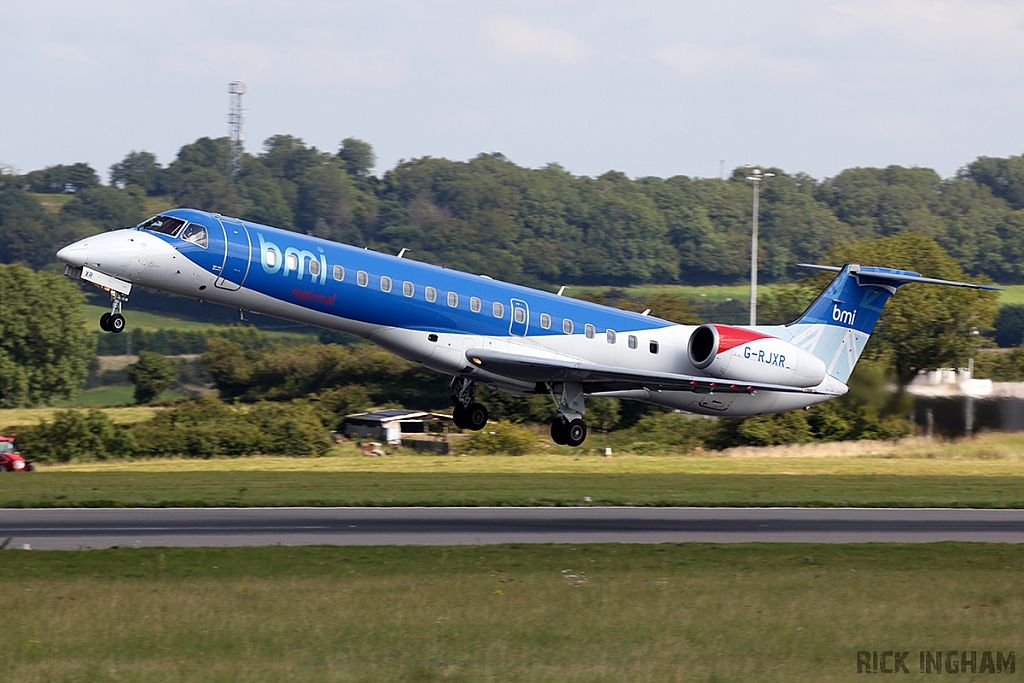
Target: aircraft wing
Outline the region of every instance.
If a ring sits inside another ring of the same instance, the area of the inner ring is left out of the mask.
[[[834,395],[814,389],[764,383],[740,383],[712,378],[651,371],[644,371],[621,367],[600,365],[583,362],[527,356],[503,352],[478,349],[471,349],[466,352],[467,359],[473,364],[491,373],[516,380],[538,383],[549,383],[569,382],[582,384],[586,393],[647,389],[653,391],[692,391],[700,393],[752,393],[760,390],[793,393]]]

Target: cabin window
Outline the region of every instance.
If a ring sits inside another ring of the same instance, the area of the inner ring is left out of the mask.
[[[362,287],[367,286],[368,282],[368,274],[364,271],[361,270],[357,272],[357,284]]]
[[[453,308],[458,306],[458,297],[457,293],[453,292],[449,292],[447,296],[447,302],[448,306]]]
[[[595,338],[595,327],[591,324],[585,324],[585,334],[586,338],[591,339]]]
[[[428,285],[425,289],[425,297],[428,302],[435,302],[437,297],[437,293],[435,288]]]
[[[650,353],[653,354],[658,354],[659,350],[659,345],[657,341],[652,340],[649,345]]]
[[[298,258],[296,254],[287,254],[285,257],[285,271],[297,271],[299,263]]]
[[[515,322],[521,324],[526,322],[526,310],[522,308],[514,308],[514,316]]]
[[[616,332],[610,329],[606,330],[606,339],[609,344],[616,344]]]
[[[403,292],[404,296],[409,297],[413,297],[415,290],[414,283],[407,281],[403,282]]]
[[[493,316],[496,318],[503,318],[504,312],[504,307],[502,303],[498,302],[494,302],[492,308]]]
[[[311,276],[318,276],[320,273],[320,264],[318,260],[312,259],[309,262],[309,272]]]
[[[540,315],[540,324],[543,329],[549,329],[551,325],[551,316],[545,313]]]
[[[564,319],[562,327],[563,327],[563,333],[571,335],[574,329],[573,321],[569,319]]]
[[[277,266],[277,259],[278,255],[276,251],[272,250],[267,250],[265,257],[268,267],[272,268]]]
[[[386,293],[392,291],[392,282],[391,278],[386,276],[382,276],[380,282],[380,290]]]
[[[340,282],[344,280],[345,275],[345,271],[343,267],[339,265],[335,265],[333,268],[333,276],[334,280]],[[269,256],[273,254],[274,251],[268,250],[267,254]]]
[[[477,297],[471,297],[470,302],[470,308],[472,312],[477,313],[481,312],[481,300]]]
[[[181,232],[181,239],[195,244],[203,248],[208,248],[208,236],[207,229],[203,226],[195,223],[191,223]],[[267,253],[273,253],[270,249]]]
[[[628,340],[628,347],[634,350],[638,348],[638,341],[636,335],[629,335]]]

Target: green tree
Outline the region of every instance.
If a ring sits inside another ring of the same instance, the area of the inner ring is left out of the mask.
[[[139,360],[128,368],[128,375],[135,387],[134,396],[137,404],[144,404],[149,403],[155,399],[178,378],[178,368],[176,362],[159,354],[146,351],[139,351]]]
[[[91,221],[102,230],[107,231],[128,227],[138,224],[145,218],[145,209],[142,198],[127,191],[109,187],[95,187],[79,192],[61,208],[62,214]]]
[[[0,265],[0,280],[11,295],[0,298],[0,407],[31,406],[57,398],[70,398],[82,385],[87,377],[89,361],[94,354],[95,339],[81,313],[85,300],[78,288],[64,277],[50,273],[34,272],[20,265]]]
[[[133,150],[120,162],[114,164],[110,167],[109,176],[111,184],[123,189],[129,185],[136,185],[143,188],[150,195],[162,194],[164,187],[164,170],[159,164],[155,155],[147,151],[137,151]]]
[[[28,173],[25,178],[27,184],[33,192],[50,193],[76,192],[81,190],[99,186],[101,181],[95,170],[85,163],[77,163],[70,165],[57,165]]]
[[[376,163],[376,156],[370,144],[356,138],[348,137],[341,142],[338,155],[345,163],[345,169],[349,174],[360,177],[369,176]]]

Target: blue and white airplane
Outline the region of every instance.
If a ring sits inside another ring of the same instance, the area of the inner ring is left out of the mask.
[[[705,415],[746,416],[805,408],[846,393],[848,379],[887,301],[901,285],[914,282],[986,289],[993,287],[926,278],[915,272],[848,264],[843,267],[809,266],[837,272],[837,276],[796,322],[779,326],[679,325],[650,315],[628,312],[406,259],[380,253],[199,210],[174,209],[147,220],[136,227],[99,234],[63,247],[56,256],[66,264],[65,273],[110,292],[112,309],[99,320],[102,330],[119,333],[126,325],[120,309],[135,285],[302,323],[355,334],[409,360],[450,375],[456,426],[479,431],[487,423],[488,411],[474,397],[478,383],[513,395],[550,394],[559,411],[550,431],[554,442],[578,447],[586,439],[585,395],[631,399]]]

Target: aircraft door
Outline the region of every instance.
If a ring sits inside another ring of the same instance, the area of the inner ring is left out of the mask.
[[[225,253],[220,276],[215,283],[216,287],[232,291],[240,289],[246,279],[251,261],[251,239],[247,230],[242,223],[228,218],[220,217],[219,221],[225,233]]]
[[[517,299],[511,299],[511,305],[512,313],[511,317],[510,334],[514,336],[526,337],[529,323],[529,312],[527,302]]]

